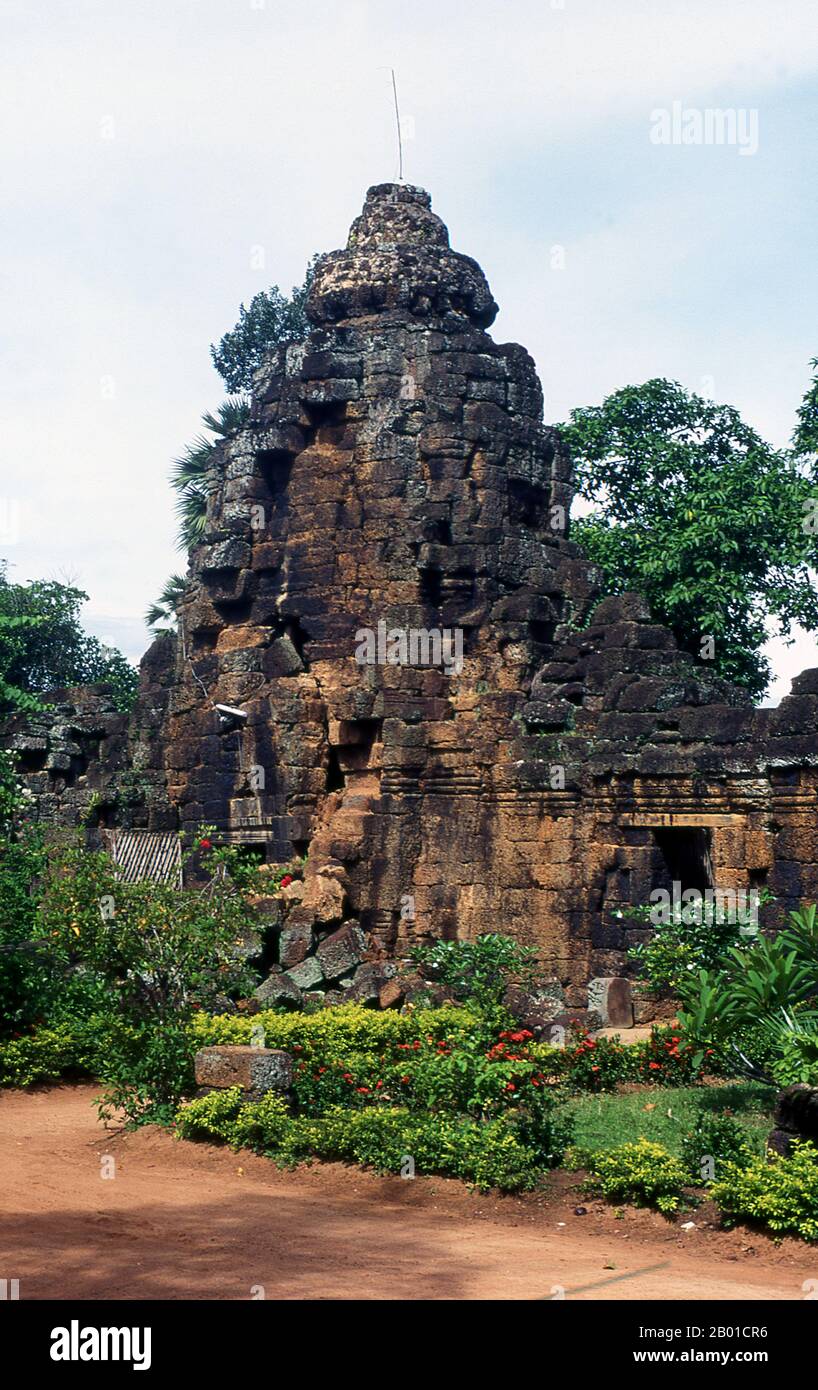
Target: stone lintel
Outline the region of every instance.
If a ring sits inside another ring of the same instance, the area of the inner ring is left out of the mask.
[[[682,812],[638,812],[622,814],[619,822],[624,826],[647,828],[679,828],[740,827],[746,825],[746,817],[740,814],[732,813]]]

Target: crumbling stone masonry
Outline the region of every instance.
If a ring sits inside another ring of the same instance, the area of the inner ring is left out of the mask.
[[[425,191],[403,184],[371,188],[345,248],[319,260],[309,303],[310,336],[273,351],[256,377],[249,425],[216,456],[205,539],[193,552],[177,638],[159,638],[143,660],[140,698],[124,750],[115,731],[109,768],[94,763],[72,748],[31,774],[45,815],[77,817],[77,786],[101,787],[99,823],[191,830],[209,821],[231,842],[259,846],[271,863],[306,853],[305,881],[285,897],[278,961],[261,997],[398,1000],[394,963],[416,941],[502,930],[533,946],[540,957],[551,1013],[614,1001],[617,1022],[630,1016],[625,950],[640,934],[616,913],[674,881],[698,888],[769,886],[780,913],[818,894],[818,671],[804,672],[778,710],[757,710],[683,652],[636,595],[599,600],[598,576],[568,535],[572,472],[558,436],[542,424],[543,397],[532,359],[522,347],[493,342],[487,331],[498,311],[479,265],[454,251]]]

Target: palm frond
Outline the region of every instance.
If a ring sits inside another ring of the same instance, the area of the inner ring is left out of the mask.
[[[171,486],[178,490],[185,489],[191,482],[204,480],[212,464],[216,444],[200,435],[172,464],[170,478]]]
[[[202,416],[202,420],[206,427],[220,437],[224,438],[235,433],[245,425],[249,417],[251,405],[249,400],[239,395],[229,397],[219,406],[215,414],[208,412]]]
[[[158,599],[149,607],[145,615],[145,621],[148,628],[157,631],[163,631],[172,630],[176,620],[176,612],[178,605],[182,598],[187,584],[185,577],[177,573],[170,576],[163,587]],[[159,624],[168,624],[168,627],[160,628]]]

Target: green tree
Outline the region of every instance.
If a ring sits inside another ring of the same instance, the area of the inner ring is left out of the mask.
[[[55,581],[39,581],[23,584],[9,582],[4,568],[0,566],[0,709],[37,709],[41,703],[39,696],[51,689],[84,683],[104,682],[111,685],[118,708],[125,710],[133,703],[138,683],[137,672],[120,652],[107,646],[83,630],[79,618],[80,609],[89,596],[78,588]]]
[[[41,1011],[53,988],[53,971],[36,927],[37,883],[45,868],[47,852],[40,828],[25,821],[26,796],[10,755],[0,749],[0,1038],[30,1024]]]
[[[308,265],[303,283],[293,289],[289,298],[283,295],[277,285],[255,295],[247,307],[240,305],[239,319],[234,328],[223,336],[219,343],[211,346],[212,361],[230,392],[251,392],[254,374],[272,348],[283,341],[304,339],[310,327],[306,314],[306,302],[318,257],[314,255]]]
[[[213,362],[232,394],[214,413],[206,413],[201,419],[211,435],[199,435],[172,465],[171,484],[177,495],[176,510],[179,521],[178,545],[185,552],[200,542],[204,533],[208,497],[223,444],[243,427],[249,416],[250,404],[244,393],[251,393],[254,374],[272,348],[285,341],[303,338],[309,330],[305,307],[317,256],[308,265],[303,284],[294,288],[289,299],[275,286],[254,296],[248,308],[241,304],[238,323],[210,350]],[[160,609],[159,618],[165,617],[164,593],[148,612]]]
[[[818,539],[805,521],[818,493],[814,471],[789,452],[772,449],[733,409],[686,392],[678,383],[657,379],[616,391],[597,407],[576,410],[561,428],[573,456],[578,494],[592,504],[592,512],[576,519],[571,533],[601,570],[608,593],[636,590],[645,595],[656,619],[672,628],[681,647],[700,656],[704,637],[715,639],[715,671],[759,697],[769,684],[769,664],[760,650],[773,629],[787,639],[796,623],[810,631],[818,631],[818,593],[810,569],[818,559]]]
[[[105,984],[112,1020],[121,1024],[106,1055],[100,1059],[100,1079],[108,1086],[101,1113],[122,1109],[131,1122],[169,1118],[183,1090],[192,1080],[191,1023],[196,1010],[221,1008],[229,997],[248,994],[258,980],[248,961],[261,950],[252,928],[251,908],[231,872],[238,864],[237,850],[227,847],[213,849],[208,826],[183,854],[183,864],[195,857],[205,882],[183,887],[147,879],[135,883],[122,881],[109,854],[89,851],[82,840],[51,846],[37,910],[37,929],[54,954],[55,968],[81,969]]]
[[[793,447],[797,456],[818,455],[818,357],[810,363],[813,370],[813,379],[797,412],[798,423],[793,438]]]

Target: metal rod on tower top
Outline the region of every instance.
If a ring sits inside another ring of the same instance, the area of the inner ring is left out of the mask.
[[[395,72],[394,68],[390,68],[391,73],[395,110],[399,160],[399,170],[398,181],[403,183],[403,168],[402,145],[399,106]]]

